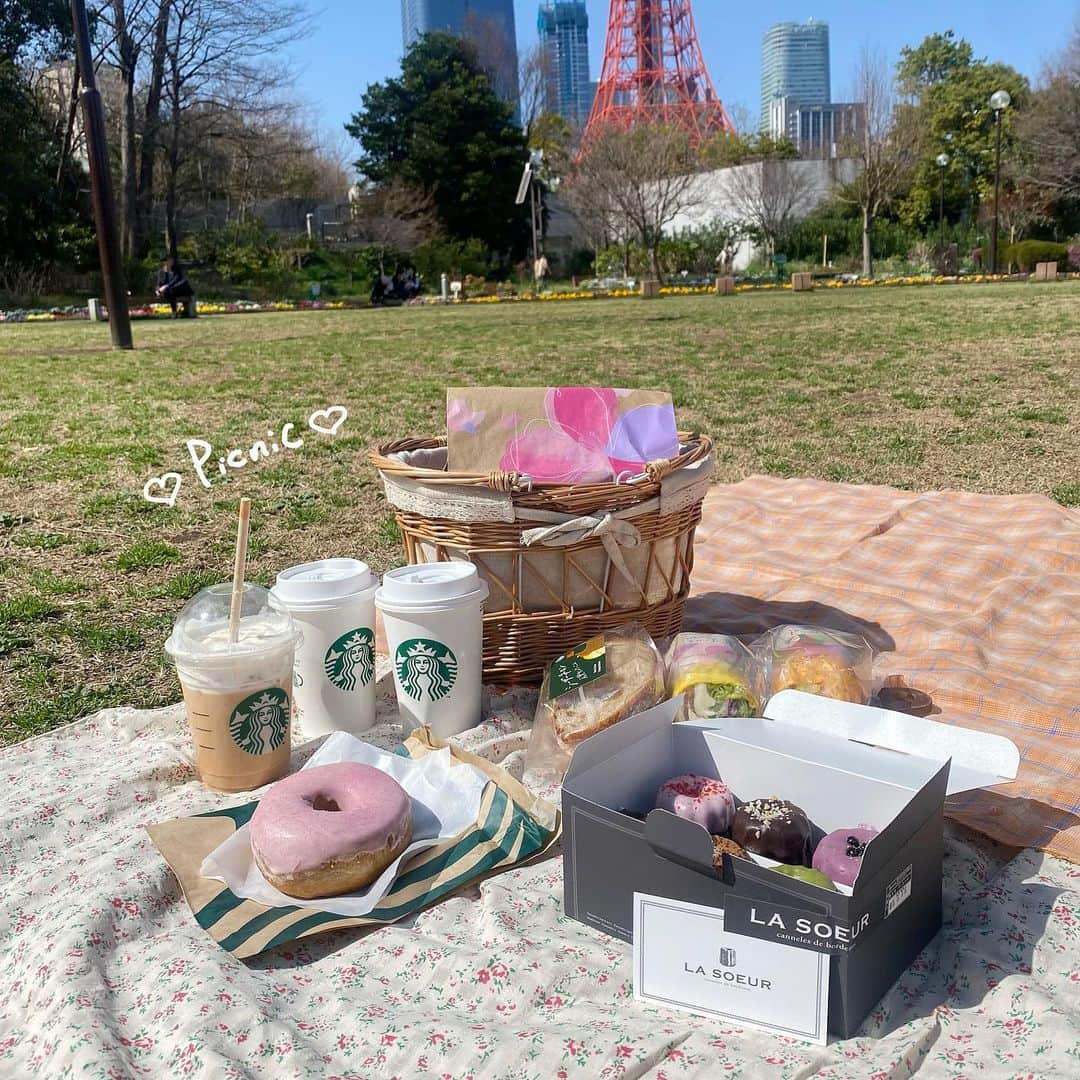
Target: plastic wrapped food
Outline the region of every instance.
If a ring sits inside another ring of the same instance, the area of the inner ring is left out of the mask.
[[[527,772],[564,774],[574,748],[582,741],[617,722],[658,704],[665,698],[664,662],[650,636],[640,624],[631,623],[592,638],[556,660],[549,666],[542,685],[525,766]]]
[[[760,715],[762,700],[762,676],[760,662],[742,642],[731,636],[691,633],[680,633],[671,643],[666,657],[668,695],[673,698],[682,697],[679,719],[704,719],[720,717],[748,717]]]
[[[852,703],[866,704],[871,697],[873,653],[871,646],[861,636],[819,627],[786,625],[776,628],[757,640],[752,647],[765,664],[767,689],[770,696],[785,689],[794,689]]]

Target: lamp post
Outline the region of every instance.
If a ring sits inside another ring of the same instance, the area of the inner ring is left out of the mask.
[[[937,156],[936,162],[939,167],[940,171],[939,208],[939,245],[942,255],[942,259],[944,259],[945,242],[944,233],[944,206],[945,172],[946,168],[949,163],[949,158],[947,154],[943,152]]]
[[[999,197],[1000,187],[1001,125],[1001,114],[1011,103],[1011,97],[1006,90],[998,90],[990,97],[990,107],[994,111],[995,121],[995,166],[993,216],[993,229],[991,237],[991,273],[996,274],[998,270]]]
[[[94,217],[112,344],[115,349],[129,349],[133,347],[131,325],[119,241],[101,96],[96,87],[86,9],[84,0],[71,0],[78,73],[83,85],[81,97]]]

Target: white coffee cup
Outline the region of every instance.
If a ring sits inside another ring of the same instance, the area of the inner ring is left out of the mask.
[[[374,598],[377,582],[366,563],[352,558],[332,558],[291,567],[278,574],[272,593],[303,631],[304,639],[296,654],[293,695],[298,723],[306,735],[316,736],[341,731],[358,734],[367,730],[375,723],[375,619]]]
[[[382,613],[400,713],[406,733],[419,726],[429,725],[435,735],[446,738],[474,727],[482,720],[482,664],[483,608],[489,586],[479,578],[475,565],[467,562],[442,562],[401,567],[386,574],[374,602]]]

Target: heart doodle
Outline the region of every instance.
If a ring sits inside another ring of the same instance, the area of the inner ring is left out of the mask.
[[[315,412],[308,418],[308,426],[314,431],[319,433],[333,436],[348,417],[348,411],[344,406],[334,405]]]
[[[149,502],[162,505],[174,506],[182,485],[182,476],[176,472],[167,472],[159,476],[149,478],[143,486],[143,497]],[[154,489],[160,489],[162,494],[151,494]]]

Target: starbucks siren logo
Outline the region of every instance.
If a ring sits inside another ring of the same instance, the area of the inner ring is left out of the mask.
[[[366,628],[357,628],[339,637],[328,649],[324,659],[324,670],[331,684],[340,690],[350,692],[368,684],[374,676],[374,665],[373,632]]]
[[[279,748],[283,743],[287,732],[290,712],[289,698],[286,692],[278,686],[251,695],[238,704],[232,713],[229,723],[230,733],[236,745],[242,750],[253,755],[266,754]]]
[[[405,694],[417,701],[422,701],[426,693],[430,700],[437,701],[450,693],[456,680],[457,672],[457,661],[452,651],[440,642],[423,639],[411,639],[403,642],[396,651],[395,662],[400,685]]]

